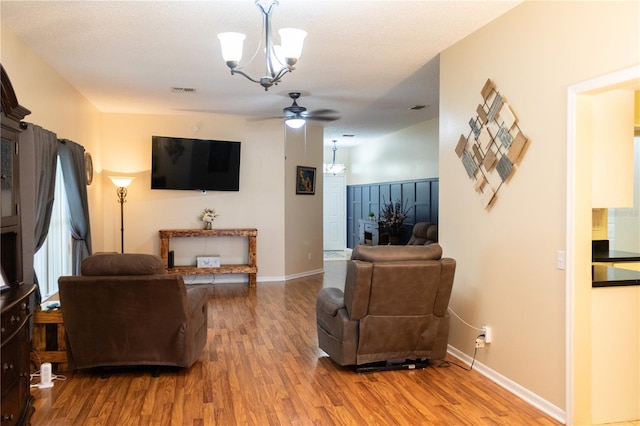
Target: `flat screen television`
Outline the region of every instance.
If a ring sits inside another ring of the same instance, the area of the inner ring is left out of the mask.
[[[152,158],[151,189],[186,190],[194,190],[239,191],[240,159],[240,142],[156,136],[152,136]]]

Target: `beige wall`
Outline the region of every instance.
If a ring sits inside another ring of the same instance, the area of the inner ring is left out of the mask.
[[[323,131],[322,127],[307,124],[306,128],[295,130],[287,129],[286,150],[286,159],[284,169],[285,209],[283,218],[286,225],[284,264],[287,276],[295,277],[307,274],[314,271],[321,272],[323,267],[323,229],[323,182],[322,163],[323,147],[322,143]],[[296,194],[296,172],[297,166],[316,167],[315,195]]]
[[[8,74],[20,104],[32,111],[23,121],[38,125],[57,134],[58,138],[70,139],[82,144],[89,151],[95,150],[100,144],[100,113],[88,100],[46,64],[9,31],[0,25],[0,61]],[[34,229],[35,194],[34,176],[21,172],[21,199],[23,215],[23,229]],[[93,232],[102,233],[102,223],[94,213],[101,209],[100,183],[88,187]],[[33,233],[23,232],[24,270],[24,278],[28,279],[33,276],[32,262],[34,242]],[[21,157],[21,169],[26,170],[32,166],[27,159]]]
[[[479,361],[558,407],[575,413],[576,424],[590,424],[590,359],[576,359],[575,379],[582,387],[578,389],[574,406],[567,408],[565,398],[565,272],[556,268],[556,251],[565,250],[567,115],[567,89],[569,85],[640,62],[638,19],[640,5],[636,2],[525,2],[441,54],[440,157],[440,210],[441,242],[447,254],[459,260],[451,306],[465,319],[475,325],[487,324],[493,327],[494,342],[477,354]],[[519,126],[530,139],[530,145],[512,179],[500,189],[496,203],[488,210],[484,209],[454,150],[460,134],[468,134],[468,123],[480,100],[480,91],[487,78],[491,78],[519,118]],[[450,344],[471,355],[476,332],[453,320]],[[591,209],[588,203],[584,231],[587,245],[591,234]],[[576,334],[591,336],[588,320],[579,324]],[[591,293],[585,290],[579,308],[589,310]],[[590,191],[591,180],[587,179],[580,191]],[[590,345],[583,344],[584,356],[588,358]],[[590,290],[590,278],[579,283]],[[589,246],[583,256],[591,256]]]
[[[104,208],[101,216],[105,222],[105,233],[101,237],[104,250],[120,250],[119,205],[116,201],[115,188],[108,178],[109,175],[128,175],[136,177],[129,188],[125,210],[125,252],[159,253],[158,229],[198,228],[202,226],[198,217],[205,207],[214,208],[218,215],[213,226],[223,228],[258,228],[258,257],[259,277],[282,277],[284,273],[282,259],[284,247],[283,237],[285,224],[281,219],[284,213],[283,158],[284,150],[282,124],[275,122],[245,123],[243,118],[212,114],[171,116],[161,115],[103,114],[101,134],[104,142],[100,150],[101,165],[96,172],[103,183]],[[151,140],[152,135],[241,141],[240,192],[210,191],[203,195],[200,191],[150,190]],[[175,251],[176,264],[189,264],[197,254],[218,254],[228,263],[243,262],[243,239],[171,239],[171,249]]]
[[[348,157],[350,161],[347,165],[346,180],[349,185],[402,180],[431,178],[438,177],[438,119],[433,119],[407,128],[374,140],[369,140],[350,148]],[[344,162],[343,152],[339,151],[340,159],[336,162]]]
[[[1,61],[9,74],[20,102],[33,112],[26,120],[82,145],[92,154],[95,170],[94,183],[88,187],[93,245],[94,251],[120,251],[120,212],[115,190],[107,175],[131,175],[137,177],[130,186],[124,208],[125,224],[125,252],[159,253],[158,229],[191,228],[202,226],[197,217],[205,207],[214,207],[220,216],[215,220],[218,227],[258,227],[258,280],[283,279],[289,276],[317,272],[322,269],[322,184],[320,172],[315,196],[295,196],[285,192],[285,187],[294,182],[295,164],[317,165],[321,171],[322,153],[322,129],[311,126],[306,138],[307,149],[300,151],[306,141],[294,137],[287,151],[292,153],[292,160],[285,165],[284,159],[286,139],[283,124],[277,121],[247,122],[242,118],[215,114],[165,115],[108,114],[100,112],[51,68],[37,57],[7,29],[2,28],[2,44]],[[237,140],[242,142],[240,192],[210,192],[204,195],[196,191],[167,191],[150,189],[151,135]],[[244,253],[246,243],[238,239],[212,240],[177,239],[170,244],[176,252],[176,262],[187,263],[199,254],[219,254],[231,263]],[[286,253],[305,253],[304,259],[289,260],[285,269],[285,238],[288,229],[292,230],[287,241]]]

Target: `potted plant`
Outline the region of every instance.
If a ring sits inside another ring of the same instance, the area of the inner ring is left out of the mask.
[[[374,212],[369,212],[368,217],[369,215],[369,220],[372,221],[376,220],[375,219],[375,215]]]
[[[214,220],[218,215],[216,214],[215,209],[207,208],[205,208],[203,212],[200,216],[200,219],[203,221],[204,225],[204,229],[212,229],[212,224]]]
[[[404,225],[404,221],[408,218],[409,209],[398,200],[394,202],[388,201],[388,203],[384,203],[379,220],[379,224],[386,232],[389,236],[390,244],[399,244],[402,230]]]

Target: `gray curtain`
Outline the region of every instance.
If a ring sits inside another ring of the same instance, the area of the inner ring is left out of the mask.
[[[73,240],[72,253],[72,275],[80,275],[80,267],[82,260],[92,254],[88,201],[84,156],[84,147],[67,139],[59,139],[58,152],[60,160],[69,207],[69,218]]]
[[[34,243],[35,241],[34,254],[41,248],[47,236],[49,228],[52,210],[54,202],[55,184],[55,180],[57,164],[57,138],[56,134],[33,124],[29,123],[20,138],[33,145],[34,153],[35,199]],[[41,298],[37,274],[34,269],[34,280],[37,285],[36,303],[40,304]]]

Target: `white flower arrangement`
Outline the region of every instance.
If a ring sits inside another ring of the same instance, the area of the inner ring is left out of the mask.
[[[205,208],[203,212],[200,216],[200,218],[203,222],[208,223],[213,223],[214,219],[218,216],[215,211],[215,209],[207,208]]]

